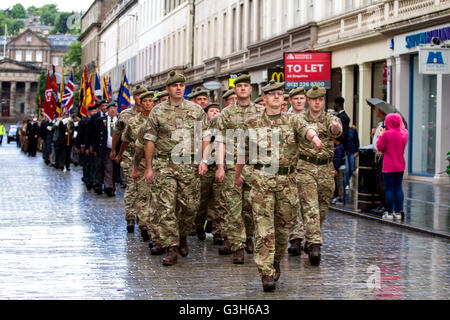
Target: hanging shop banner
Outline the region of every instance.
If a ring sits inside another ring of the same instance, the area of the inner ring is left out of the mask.
[[[286,52],[284,55],[284,70],[286,86],[285,86],[286,90],[290,90],[295,87],[305,87],[305,89],[309,89],[315,85],[331,89],[331,52]]]
[[[450,60],[449,62],[450,54],[450,50],[447,48],[419,48],[419,74],[449,74],[450,72]]]

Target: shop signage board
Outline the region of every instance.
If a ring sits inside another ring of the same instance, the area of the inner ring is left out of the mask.
[[[450,74],[450,60],[449,62],[450,54],[450,48],[442,48],[424,47],[419,49],[419,74]]]
[[[331,90],[331,52],[286,52],[284,55],[284,71],[286,86],[286,90],[290,90],[295,87],[304,87],[308,89],[315,85],[321,86]]]

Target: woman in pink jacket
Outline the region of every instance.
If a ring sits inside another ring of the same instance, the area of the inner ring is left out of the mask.
[[[402,185],[403,176],[405,169],[405,164],[404,153],[408,140],[408,132],[403,124],[402,117],[396,113],[386,115],[385,123],[386,129],[382,131],[382,133],[377,142],[377,147],[379,151],[383,153],[383,179],[385,186],[386,192],[385,196],[386,200],[386,210],[387,210],[383,216],[384,219],[402,219],[403,210],[404,196]]]

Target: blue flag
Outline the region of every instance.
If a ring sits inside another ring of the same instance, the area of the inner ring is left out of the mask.
[[[124,70],[121,86],[119,93],[117,105],[118,105],[118,111],[119,113],[124,110],[130,107],[131,105],[130,95],[128,81]]]
[[[97,71],[96,73],[95,85],[94,94],[94,99],[96,104],[100,102],[102,99],[102,92],[100,80]]]

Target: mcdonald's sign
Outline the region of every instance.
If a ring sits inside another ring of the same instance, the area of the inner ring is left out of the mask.
[[[285,77],[284,68],[280,67],[276,67],[274,68],[269,68],[268,71],[267,76],[268,74],[268,81],[274,80],[277,82],[283,82],[285,81]]]

